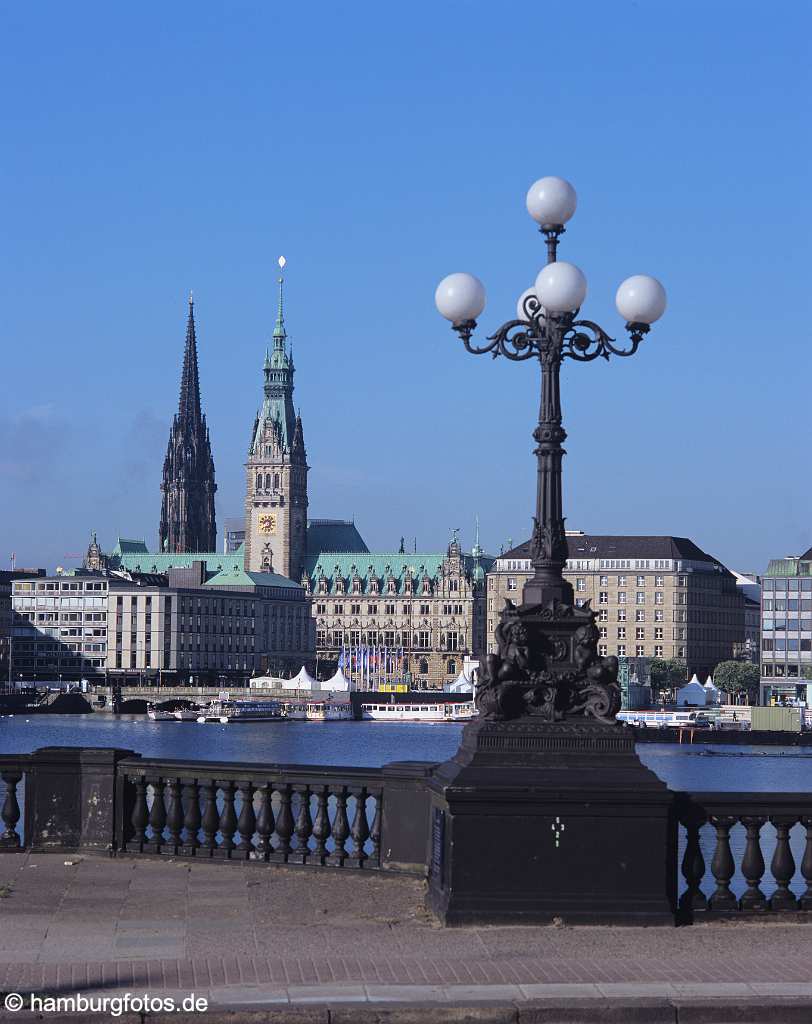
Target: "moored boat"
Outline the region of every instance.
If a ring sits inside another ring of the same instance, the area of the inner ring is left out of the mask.
[[[460,722],[472,719],[477,712],[473,701],[458,702],[414,703],[361,703],[362,719],[395,722]]]
[[[196,720],[200,723],[209,722],[217,722],[224,724],[235,722],[278,721],[285,720],[283,705],[277,700],[256,701],[242,700],[223,700],[214,702],[200,712]]]

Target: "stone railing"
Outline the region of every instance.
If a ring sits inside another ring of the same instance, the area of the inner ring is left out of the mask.
[[[426,877],[432,848],[428,781],[436,766],[421,762],[399,762],[376,768],[225,763],[142,758],[131,751],[94,748],[43,748],[29,755],[0,755],[0,854],[25,849],[35,852],[69,852],[157,858],[168,857],[299,865],[312,868],[398,871]],[[672,793],[673,823],[662,864],[679,863],[668,876],[681,875],[675,912],[677,922],[688,923],[717,917],[768,916],[783,920],[809,920],[812,907],[812,793]]]
[[[267,766],[131,759],[118,762],[120,793],[116,848],[123,852],[349,867],[380,868],[384,785],[383,769],[359,769],[339,767]]]
[[[688,922],[717,916],[774,914],[812,910],[812,793],[676,793],[675,805],[679,823],[683,826],[681,868],[684,884],[679,899],[679,919]],[[771,878],[765,879],[767,854]]]

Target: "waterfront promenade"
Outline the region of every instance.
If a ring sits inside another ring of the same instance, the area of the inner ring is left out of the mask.
[[[21,854],[0,856],[0,992],[68,994],[77,992],[109,995],[122,992],[205,996],[211,1004],[207,1017],[280,1021],[557,1021],[807,1021],[812,1019],[812,926],[800,923],[718,922],[685,928],[533,927],[438,928],[423,910],[423,883],[412,878],[356,872],[317,872],[270,865]],[[0,1010],[1,1020],[32,1018]]]

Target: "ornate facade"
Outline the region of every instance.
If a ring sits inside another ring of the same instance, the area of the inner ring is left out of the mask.
[[[183,367],[178,412],[173,420],[163,469],[161,517],[159,531],[159,549],[163,552],[206,552],[215,550],[217,542],[214,500],[216,486],[209,434],[205,418],[201,410],[193,300],[190,296]]]
[[[284,323],[282,282],[279,278],[279,309],[273,336],[273,351],[266,354],[264,365],[263,403],[254,421],[246,466],[245,539],[245,570],[251,571],[274,572],[298,580],[303,568],[307,544],[307,463],[301,418],[295,414],[292,400],[294,369],[292,352],[288,353]]]

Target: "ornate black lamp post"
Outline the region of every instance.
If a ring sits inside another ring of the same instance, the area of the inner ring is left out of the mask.
[[[671,794],[635,755],[633,732],[614,721],[620,706],[616,658],[599,656],[596,616],[588,605],[576,606],[571,585],[562,577],[568,554],[562,506],[563,430],[559,380],[561,362],[632,355],[665,308],[665,292],[655,279],[640,275],[625,280],[618,290],[615,304],[626,321],[629,343],[620,346],[598,324],[578,317],[587,286],[579,268],[556,259],[558,241],[577,204],[574,189],[560,178],[542,178],[528,191],[527,207],[546,239],[548,263],[519,301],[516,318],[505,323],[479,347],[471,339],[486,300],[483,285],[469,274],[452,274],[438,285],[435,302],[471,353],[540,361],[542,402],[535,434],[538,481],[531,547],[533,574],[525,585],[521,606],[508,601],[496,629],[496,652],[483,657],[476,697],[480,716],[465,727],[458,752],[434,771],[429,784],[431,807],[430,908],[446,923],[543,921],[558,917],[573,921],[660,922],[672,919],[677,871],[670,858],[675,845]]]
[[[532,286],[518,299],[517,318],[506,322],[480,347],[471,342],[477,319],[485,304],[485,290],[477,278],[467,274],[451,274],[437,287],[436,302],[440,313],[451,321],[469,353],[502,356],[514,361],[538,360],[541,367],[541,396],[539,421],[533,435],[537,445],[537,494],[531,544],[533,576],[525,583],[521,607],[508,602],[496,631],[498,652],[483,660],[477,696],[480,715],[497,720],[531,715],[554,722],[573,715],[585,715],[611,722],[620,707],[616,658],[598,656],[595,614],[589,607],[575,608],[572,586],[562,577],[568,554],[562,505],[562,463],[566,433],[562,425],[559,377],[562,360],[569,358],[579,362],[634,354],[654,321],[665,311],[665,291],[656,279],[639,274],[622,282],[615,298],[631,340],[620,346],[595,322],[577,317],[586,294],[586,280],[577,266],[556,260],[559,239],[577,206],[574,188],[561,178],[546,177],[532,185],[527,196],[527,207],[547,241],[547,263]]]

